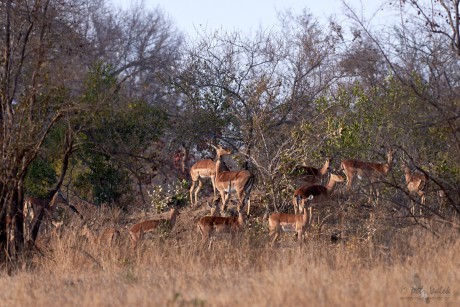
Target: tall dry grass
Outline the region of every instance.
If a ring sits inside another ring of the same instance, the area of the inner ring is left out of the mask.
[[[402,228],[390,226],[381,215],[373,224],[355,225],[355,232],[349,232],[335,244],[330,241],[330,236],[316,235],[311,231],[305,245],[300,249],[292,236],[283,236],[279,246],[270,247],[267,228],[263,221],[253,219],[245,232],[233,240],[228,239],[216,240],[210,249],[202,249],[193,221],[203,213],[184,208],[172,233],[158,236],[146,240],[135,250],[131,250],[126,232],[122,230],[122,238],[110,246],[94,243],[79,235],[79,223],[64,228],[60,234],[55,234],[41,250],[28,261],[28,265],[10,277],[4,273],[0,276],[0,301],[3,306],[228,306],[293,306],[308,305],[331,306],[396,306],[419,305],[424,302],[415,286],[414,274],[419,275],[424,291],[428,293],[430,304],[452,306],[460,303],[460,244],[458,231],[445,224],[434,224],[436,235],[420,226],[407,224]]]

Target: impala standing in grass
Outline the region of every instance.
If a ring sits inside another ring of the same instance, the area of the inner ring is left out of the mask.
[[[309,218],[305,206],[305,202],[301,202],[300,207],[304,214],[298,214],[276,213],[270,215],[268,219],[268,224],[270,232],[268,236],[273,237],[272,244],[273,245],[275,244],[280,236],[281,231],[286,232],[297,232],[297,241],[298,239],[301,246],[303,242],[303,237],[309,223]],[[310,201],[314,198],[311,196],[305,200]]]
[[[225,210],[231,193],[236,193],[238,200],[238,212],[240,212],[241,208],[248,204],[247,214],[249,217],[250,211],[250,194],[254,183],[255,177],[249,170],[230,171],[226,170],[225,164],[221,160],[222,156],[230,154],[230,152],[223,149],[221,146],[217,147],[213,146],[215,148],[218,158],[216,162],[216,180],[215,178],[216,187],[221,196],[222,202],[222,210]]]
[[[169,214],[167,218],[161,218],[148,220],[137,223],[130,227],[128,232],[130,236],[132,247],[135,247],[140,240],[142,240],[144,234],[154,232],[163,227],[170,231],[175,225],[177,216],[180,214],[179,210],[174,207],[170,209]]]
[[[366,179],[370,180],[370,184],[369,203],[375,190],[376,201],[378,202],[380,192],[378,188],[374,186],[377,181],[382,179],[387,176],[387,175],[392,168],[394,162],[394,158],[395,150],[390,148],[387,152],[387,162],[385,163],[364,162],[359,160],[354,159],[350,159],[342,160],[341,164],[341,168],[345,173],[347,180],[347,190],[350,191],[353,182],[356,177],[361,180]]]
[[[192,184],[190,190],[190,200],[192,206],[196,206],[198,202],[198,193],[202,187],[203,184],[202,179],[207,179],[208,177],[211,181],[213,189],[213,195],[215,200],[216,196],[216,185],[215,181],[216,171],[216,163],[211,159],[198,160],[191,168],[190,171],[190,175],[192,180]],[[229,171],[229,169],[224,165],[222,165],[222,170]],[[223,150],[223,153],[230,154],[230,152]],[[195,190],[195,187],[198,181],[198,185]]]
[[[426,202],[426,198],[425,194],[427,190],[428,186],[429,177],[424,173],[417,171],[411,171],[410,167],[403,161],[402,167],[404,171],[406,184],[408,190],[411,195],[415,194],[419,195],[421,205],[420,210],[420,214],[422,214],[422,209]],[[411,211],[412,215],[415,215],[416,205],[412,199],[411,201]]]
[[[343,182],[344,178],[336,173],[331,173],[329,181],[326,186],[320,185],[305,185],[298,189],[294,191],[293,202],[294,210],[297,215],[299,206],[308,199],[309,207],[309,222],[311,222],[312,216],[312,205],[322,203],[329,199],[333,191],[334,187],[337,182]]]
[[[246,222],[246,215],[243,211],[242,207],[238,212],[238,217],[233,217],[207,216],[200,218],[197,224],[197,231],[201,234],[202,240],[202,246],[204,246],[208,240],[212,239],[216,234],[222,234],[224,233],[233,235],[238,232],[242,230]],[[218,211],[218,207],[216,203],[214,210]],[[211,247],[212,242],[211,240],[209,247]]]

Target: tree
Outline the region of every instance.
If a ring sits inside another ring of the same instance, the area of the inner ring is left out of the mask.
[[[87,17],[96,12],[88,1],[13,1],[7,0],[0,5],[0,32],[3,57],[0,61],[0,138],[1,142],[0,205],[0,244],[2,248],[2,259],[15,261],[24,248],[22,208],[25,185],[32,184],[30,180],[34,170],[39,164],[44,169],[55,168],[56,179],[42,193],[49,202],[63,184],[70,163],[74,163],[86,152],[93,151],[110,160],[112,171],[118,166],[121,175],[125,168],[137,172],[139,168],[132,164],[139,159],[148,160],[141,152],[162,134],[166,123],[164,109],[158,112],[161,99],[154,99],[153,92],[157,91],[160,97],[169,90],[160,73],[170,69],[176,59],[176,46],[180,43],[160,14],[136,15],[133,9],[131,22],[138,18],[138,28],[132,25],[114,33],[122,35],[138,30],[145,34],[134,38],[124,50],[121,39],[119,52],[127,50],[124,64],[118,65],[106,65],[113,59],[104,54],[98,54],[94,37],[101,44],[112,28],[103,28],[103,22],[96,27],[89,23]],[[154,74],[158,88],[147,95],[138,90],[139,95],[132,98],[122,85],[130,83],[130,91],[143,87],[135,82],[149,77],[149,73]],[[116,18],[107,10],[105,15],[91,21],[106,21],[102,18]],[[161,27],[148,24],[154,16]],[[104,1],[99,1],[100,9],[105,8]],[[102,167],[103,172],[112,172],[107,167]],[[137,120],[140,113],[145,121]],[[49,178],[55,177],[50,173]]]
[[[445,191],[451,208],[459,212],[458,193],[460,152],[459,131],[459,79],[458,44],[457,40],[458,30],[458,1],[402,1],[398,6],[400,10],[401,22],[385,35],[381,32],[371,31],[350,7],[346,5],[348,15],[365,37],[371,41],[382,57],[388,70],[385,82],[381,81],[375,85],[383,95],[381,98],[385,105],[389,106],[383,114],[396,132],[396,140],[401,147],[404,154],[409,156],[419,170],[424,170],[431,178],[432,189]],[[407,6],[414,9],[406,10]]]
[[[307,114],[315,109],[314,101],[335,79],[332,67],[335,40],[331,33],[323,33],[314,19],[306,13],[295,18],[287,12],[282,21],[283,34],[260,30],[254,36],[244,37],[238,33],[218,32],[202,35],[200,41],[188,49],[181,76],[177,83],[184,96],[183,118],[182,122],[199,123],[196,138],[205,135],[208,139],[219,140],[240,151],[241,155],[235,158],[243,161],[242,168],[248,168],[250,164],[255,165],[259,182],[272,191],[270,203],[278,204],[281,200],[276,179],[281,156],[280,148],[287,145],[286,138],[295,122],[308,117]]]

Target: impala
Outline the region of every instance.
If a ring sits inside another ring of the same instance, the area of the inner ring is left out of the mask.
[[[295,168],[294,169],[292,173],[299,176],[297,179],[300,182],[304,184],[321,184],[323,178],[326,177],[328,171],[330,166],[331,160],[331,158],[327,157],[325,162],[322,168],[320,169],[314,167],[306,166],[299,166]]]
[[[270,232],[269,235],[271,238],[273,235],[272,245],[274,245],[278,239],[280,235],[281,230],[284,232],[297,232],[297,238],[302,246],[303,240],[303,236],[309,223],[309,219],[306,208],[304,208],[306,202],[302,202],[300,206],[303,211],[303,214],[297,214],[275,213],[270,215],[268,219],[268,224]],[[313,196],[310,196],[305,200],[310,201],[313,199]]]
[[[208,202],[207,205],[210,209],[210,216],[220,216],[220,212],[218,203],[220,202],[220,197],[217,198],[213,200],[214,205],[213,205]]]
[[[202,246],[204,246],[206,242],[216,234],[228,233],[233,234],[242,230],[246,222],[246,218],[243,210],[238,210],[238,217],[229,217],[211,216],[207,216],[201,217],[197,223],[197,231],[201,234],[202,240]],[[211,246],[212,242],[210,242],[209,249]],[[217,210],[217,204],[216,207]]]
[[[81,232],[81,235],[85,236],[88,240],[95,244],[100,245],[104,244],[108,245],[112,245],[120,236],[120,232],[117,228],[113,227],[108,227],[104,229],[96,235],[93,230],[92,230],[85,224]]]
[[[371,197],[374,189],[373,185],[380,179],[385,177],[391,169],[394,162],[394,156],[395,150],[389,149],[387,152],[387,162],[382,164],[382,163],[365,162],[358,160],[354,159],[350,159],[342,160],[341,165],[341,169],[343,169],[347,179],[347,190],[350,191],[353,182],[355,177],[361,180],[365,178],[369,180],[371,184],[369,197]],[[376,198],[378,201],[379,195],[379,189],[375,189]]]
[[[56,226],[53,220],[53,214],[55,207],[56,202],[62,202],[68,204],[67,200],[61,192],[62,191],[57,191],[51,199],[45,198],[26,197],[24,201],[23,211],[24,225],[23,234],[24,232],[24,238],[26,242],[30,240],[35,241],[42,221],[48,218],[52,225],[56,227]]]
[[[415,171],[417,172],[412,172],[408,165],[404,161],[402,165],[404,171],[405,177],[406,185],[410,194],[415,194],[419,195],[422,207],[424,206],[426,201],[425,193],[427,190],[429,176],[421,172]],[[415,203],[411,200],[412,204],[411,207],[411,211],[414,216],[415,213]],[[420,214],[422,214],[422,208],[420,209]]]
[[[170,208],[169,214],[167,218],[162,218],[147,220],[137,223],[130,227],[128,231],[130,236],[132,247],[135,247],[140,240],[142,239],[144,234],[154,232],[164,227],[165,229],[170,231],[174,227],[176,220],[177,216],[180,214],[178,208]]]
[[[301,204],[308,200],[309,204],[309,222],[311,222],[312,214],[312,205],[321,203],[327,201],[332,193],[335,185],[338,182],[343,182],[345,179],[341,176],[335,173],[331,173],[330,178],[326,186],[320,185],[305,185],[298,189],[294,191],[293,202],[294,210],[297,215],[299,208],[299,203]]]
[[[216,163],[211,159],[198,160],[191,168],[190,171],[190,175],[192,180],[192,184],[190,190],[190,197],[191,205],[194,206],[198,203],[198,193],[202,187],[203,184],[201,179],[210,178],[212,183],[214,200],[216,197],[216,186],[215,182],[216,168]],[[225,150],[221,148],[223,153],[230,154],[231,152]],[[223,170],[230,171],[224,164],[222,167]],[[195,191],[195,186],[198,181],[198,185]],[[195,198],[192,196],[195,195]]]
[[[247,215],[249,216],[250,212],[250,195],[255,179],[254,175],[249,170],[229,171],[224,168],[225,164],[221,160],[222,156],[230,154],[228,151],[224,150],[221,146],[217,147],[213,146],[215,148],[217,155],[215,185],[221,196],[222,202],[222,209],[225,210],[229,199],[230,194],[236,192],[238,200],[238,206],[237,208],[238,212],[248,203]],[[227,192],[228,197],[224,197]]]

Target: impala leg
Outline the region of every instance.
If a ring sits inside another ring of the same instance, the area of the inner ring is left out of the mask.
[[[212,247],[212,245],[214,240],[213,236],[210,236],[208,248],[209,251]]]
[[[298,232],[299,246],[300,247],[302,247],[303,243],[304,237],[303,233],[304,234],[302,229],[301,228]]]
[[[217,199],[216,198],[216,189],[215,176],[211,176],[210,179],[211,177],[211,181],[213,189],[213,200]]]
[[[203,184],[200,178],[198,178],[198,186],[195,192],[195,205],[199,204],[198,203],[198,194],[203,185]]]
[[[209,239],[209,235],[205,232],[202,233],[202,238],[201,243],[202,247],[204,247],[206,243],[207,243]]]
[[[375,191],[376,195],[376,202],[377,206],[379,205],[380,201],[380,189],[378,186]]]
[[[277,228],[270,229],[269,236],[269,237],[273,239],[272,240],[271,245],[273,246],[278,238],[279,234],[279,227],[275,227]]]
[[[243,198],[243,190],[239,191],[237,191],[237,196],[238,200],[237,211],[240,212],[241,208],[245,206],[244,205],[245,198]]]
[[[225,193],[225,190],[224,190],[220,191],[220,192],[222,204],[222,208],[221,206],[220,212],[223,213],[225,211],[227,202],[228,202],[228,198],[227,200]]]
[[[137,247],[137,243],[138,239],[139,239],[137,235],[133,233],[128,234],[130,235],[131,243],[131,248],[133,249]]]
[[[413,217],[415,214],[415,203],[411,198],[410,203],[410,212]]]
[[[280,235],[280,233],[278,229],[274,234],[272,242],[272,246],[274,246],[276,243]]]
[[[249,218],[250,213],[250,209],[251,203],[250,198],[248,198],[247,202],[248,204],[247,215]]]
[[[420,193],[421,201],[420,213],[421,215],[423,214],[423,210],[426,202],[426,198],[424,192],[422,192]]]
[[[294,211],[297,216],[299,210],[298,207],[297,198],[298,197],[294,196],[292,201],[293,203]]]
[[[275,231],[274,230],[270,230],[269,232],[269,236],[271,239],[274,235]]]
[[[191,187],[189,193],[190,191],[190,201],[192,208],[194,205],[193,197],[193,193],[195,186],[196,180],[195,182],[192,178],[192,182]]]
[[[352,185],[353,180],[353,176],[349,176],[346,172],[347,184],[347,192],[350,192]]]

